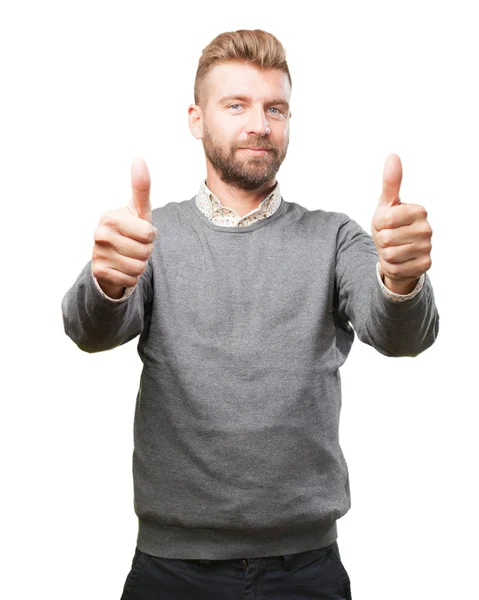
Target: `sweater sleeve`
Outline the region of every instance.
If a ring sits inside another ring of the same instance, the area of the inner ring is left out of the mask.
[[[351,322],[358,337],[361,341],[373,347],[383,355],[396,357],[409,356],[416,356],[431,346],[437,338],[439,327],[439,317],[430,280],[426,272],[421,290],[410,299],[397,303],[382,291],[377,275],[377,264],[379,257],[371,235],[367,234],[355,221],[344,215],[345,219],[339,227],[337,236],[335,282],[339,316],[344,323]]]
[[[147,264],[147,269],[143,272],[134,288],[127,288],[122,298],[118,300],[112,299],[102,292],[92,273],[90,260],[83,269],[73,285],[66,293],[62,301],[62,313],[65,332],[81,350],[91,353],[112,349],[129,341],[138,335],[142,331],[152,300],[152,270],[149,260]]]

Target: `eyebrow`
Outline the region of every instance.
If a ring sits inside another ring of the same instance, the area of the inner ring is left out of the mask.
[[[220,99],[218,104],[224,104],[232,100],[238,100],[248,102],[251,100],[248,96],[240,95],[231,95],[229,96],[225,96]],[[276,105],[281,105],[285,107],[289,111],[290,106],[288,102],[283,99],[275,99],[265,103],[269,106]]]

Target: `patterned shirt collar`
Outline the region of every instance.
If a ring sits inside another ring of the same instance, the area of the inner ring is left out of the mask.
[[[220,200],[206,185],[206,180],[202,180],[196,199],[196,203],[198,207],[209,220],[218,224],[231,226],[242,225],[248,225],[262,218],[271,216],[278,208],[281,202],[281,195],[279,182],[277,182],[275,188],[263,199],[258,207],[242,217],[241,217],[232,209],[223,205]]]

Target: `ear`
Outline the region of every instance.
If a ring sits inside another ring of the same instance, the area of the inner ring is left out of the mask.
[[[203,135],[203,118],[202,109],[198,105],[192,104],[188,108],[189,127],[192,134],[196,139],[202,139]]]

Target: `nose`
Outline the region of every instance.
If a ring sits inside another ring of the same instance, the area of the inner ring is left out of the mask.
[[[248,117],[248,121],[246,125],[246,132],[248,135],[253,134],[260,136],[266,135],[270,133],[270,128],[264,112],[262,108],[252,107]]]

